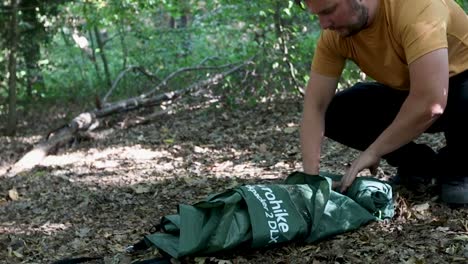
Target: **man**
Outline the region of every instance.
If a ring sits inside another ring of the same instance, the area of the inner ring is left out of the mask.
[[[374,173],[381,159],[398,168],[398,176],[412,185],[417,180],[440,176],[442,200],[451,204],[468,205],[468,158],[468,17],[455,0],[297,0],[298,5],[304,3],[311,13],[317,15],[323,30],[317,44],[305,97],[303,118],[301,128],[301,141],[304,172],[318,175],[322,136],[326,136],[343,144],[362,151],[346,172],[338,188],[343,192],[350,186],[359,172],[367,168]],[[350,88],[335,94],[338,81],[347,59],[354,61],[365,73],[377,82],[371,83],[358,83]],[[444,132],[447,145],[436,154],[428,145],[414,143],[413,140],[424,133]]]

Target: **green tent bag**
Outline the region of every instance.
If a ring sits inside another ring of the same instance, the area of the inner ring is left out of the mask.
[[[255,248],[274,246],[293,241],[302,241],[309,243],[341,233],[355,229],[371,221],[384,218],[391,218],[394,214],[391,187],[386,183],[373,179],[361,177],[356,179],[346,196],[331,190],[331,180],[340,176],[324,173],[317,177],[298,172],[289,175],[284,184],[245,185],[217,194],[208,197],[204,200],[192,205],[179,205],[178,214],[162,217],[161,226],[163,231],[145,236],[146,243],[155,247],[176,258],[191,255],[204,255],[227,250],[243,245]]]

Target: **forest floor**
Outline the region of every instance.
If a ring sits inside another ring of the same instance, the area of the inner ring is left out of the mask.
[[[126,129],[120,128],[124,119],[138,118],[144,111],[130,113],[107,119],[103,124],[103,129],[96,132],[96,139],[75,142],[50,155],[36,168],[13,177],[0,176],[0,263],[48,263],[71,256],[104,256],[104,263],[130,263],[138,259],[150,258],[158,252],[154,250],[135,256],[127,255],[123,248],[138,241],[165,215],[175,213],[177,204],[191,204],[211,194],[245,183],[279,182],[292,172],[301,169],[298,129],[303,101],[299,98],[288,98],[231,109],[213,105],[201,105],[166,115],[149,124]],[[372,263],[468,263],[468,209],[452,209],[440,202],[435,194],[416,194],[397,186],[394,190],[396,214],[392,221],[370,223],[355,231],[342,234],[321,242],[307,245],[291,244],[276,248],[226,253],[220,255],[182,259],[171,263]],[[48,131],[70,121],[73,116],[86,109],[65,106],[43,108],[21,117],[20,134],[14,138],[0,137],[0,171],[4,170],[29,149]],[[321,170],[342,174],[358,152],[326,139],[323,148]],[[442,136],[437,134],[417,139],[428,142],[435,148],[440,148],[443,143]],[[376,177],[387,179],[396,172],[383,162]]]

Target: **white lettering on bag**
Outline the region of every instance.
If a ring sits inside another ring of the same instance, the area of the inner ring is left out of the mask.
[[[289,230],[288,220],[287,218],[289,215],[287,211],[283,206],[283,200],[277,199],[271,188],[265,186],[259,185],[248,185],[244,187],[246,187],[248,191],[252,193],[256,199],[260,202],[264,210],[266,218],[269,219],[267,223],[269,230],[270,235],[270,239],[268,243],[278,243],[280,233],[287,233]],[[257,191],[256,187],[263,191],[263,196]]]

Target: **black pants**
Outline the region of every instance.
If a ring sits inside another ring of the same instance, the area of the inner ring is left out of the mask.
[[[363,151],[389,126],[396,116],[401,106],[408,95],[407,91],[399,91],[378,83],[358,83],[352,87],[337,93],[332,100],[326,112],[325,127],[325,136],[350,147]],[[425,133],[443,132],[446,139],[447,145],[438,152],[444,155],[435,155],[432,149],[423,144],[409,143],[383,157],[390,165],[399,167],[412,164],[418,166],[433,162],[430,158],[435,157],[439,167],[444,168],[458,175],[462,174],[468,176],[468,169],[464,163],[468,163],[468,70],[450,78],[448,100],[446,108],[443,114]]]

